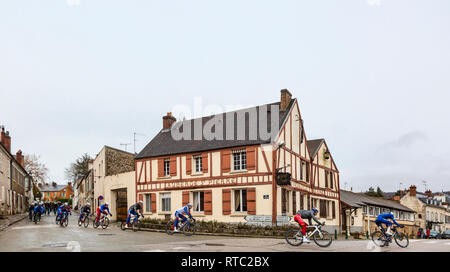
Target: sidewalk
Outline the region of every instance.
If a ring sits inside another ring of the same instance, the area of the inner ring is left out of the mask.
[[[19,214],[8,216],[5,218],[0,219],[0,231],[2,231],[8,227],[28,217],[28,214],[26,213],[22,213],[24,214]]]

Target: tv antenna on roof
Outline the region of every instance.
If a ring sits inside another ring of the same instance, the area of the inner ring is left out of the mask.
[[[133,144],[131,143],[120,143],[121,146],[124,146],[125,151],[127,151],[127,146]]]
[[[428,190],[427,185],[427,181],[422,181],[423,184],[425,188],[425,192],[426,191]]]
[[[136,136],[147,136],[144,134],[142,134],[134,132],[134,154],[136,154],[136,141],[138,141],[136,138]]]

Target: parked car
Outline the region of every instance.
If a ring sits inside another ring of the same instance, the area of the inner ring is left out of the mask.
[[[443,232],[442,235],[442,239],[450,239],[450,230],[447,230]]]
[[[427,238],[432,239],[432,238],[436,239],[441,239],[442,237],[441,233],[440,232],[435,230],[431,230],[430,233],[429,237]]]

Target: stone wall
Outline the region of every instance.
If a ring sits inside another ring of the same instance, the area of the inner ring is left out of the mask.
[[[135,155],[130,153],[115,149],[107,147],[105,151],[106,165],[105,175],[108,176],[115,175],[127,172],[135,171],[135,166],[134,159]]]

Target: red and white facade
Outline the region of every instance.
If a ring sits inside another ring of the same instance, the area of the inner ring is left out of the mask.
[[[324,154],[328,149],[324,141],[312,159],[303,127],[297,99],[291,100],[289,95],[288,112],[274,144],[253,145],[163,156],[136,159],[136,199],[144,201],[144,214],[152,218],[163,218],[173,215],[176,210],[189,202],[193,203],[194,207],[193,215],[197,218],[205,220],[214,220],[222,222],[246,222],[244,218],[249,215],[259,215],[271,218],[272,223],[277,223],[277,216],[291,216],[301,209],[309,209],[314,206],[321,210],[321,220],[327,221],[327,225],[339,229],[340,222],[339,185],[339,172],[330,154],[326,160]],[[275,181],[276,168],[283,168],[292,175],[291,186],[278,186]]]

